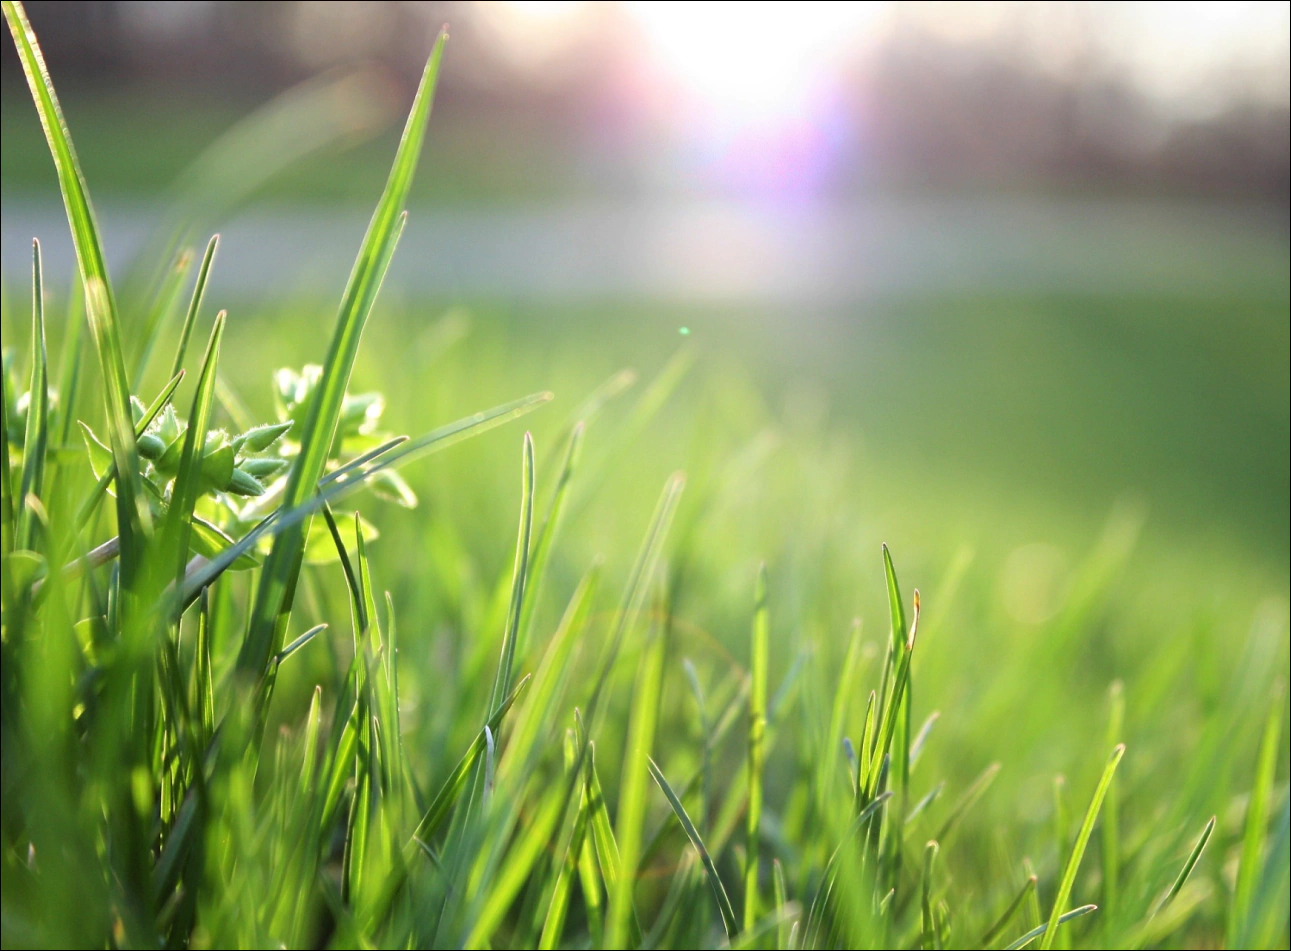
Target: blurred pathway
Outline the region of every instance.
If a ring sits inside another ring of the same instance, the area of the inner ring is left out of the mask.
[[[413,209],[389,282],[402,289],[436,296],[555,300],[593,297],[730,302],[841,303],[890,295],[1012,291],[1215,294],[1243,291],[1288,298],[1288,231],[1285,211],[1147,200],[883,198],[815,209],[672,201],[476,210]],[[366,224],[366,214],[336,209],[265,209],[244,214],[227,223],[212,286],[230,293],[285,293],[303,287],[339,295]],[[5,195],[0,210],[0,265],[10,290],[29,281],[30,238],[41,236],[50,282],[71,272],[73,256],[60,206],[49,201]],[[137,251],[158,219],[157,207],[108,201],[98,208],[110,262],[119,269]]]

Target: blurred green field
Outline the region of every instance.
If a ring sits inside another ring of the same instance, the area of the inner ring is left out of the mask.
[[[1110,294],[895,295],[852,306],[718,306],[635,299],[529,303],[424,299],[387,286],[368,324],[348,391],[384,393],[382,429],[413,435],[529,393],[551,389],[556,399],[525,418],[404,470],[421,503],[411,510],[364,495],[358,508],[380,534],[368,547],[374,591],[390,591],[399,627],[397,723],[418,797],[438,789],[485,718],[508,606],[521,496],[522,432],[533,433],[539,515],[553,494],[566,434],[586,396],[627,367],[636,381],[590,422],[555,549],[517,655],[517,671],[533,671],[588,565],[603,557],[604,580],[545,733],[542,761],[514,788],[520,834],[494,842],[466,840],[472,819],[460,816],[431,850],[418,896],[446,908],[430,932],[416,907],[363,934],[368,895],[352,882],[346,823],[322,829],[302,920],[273,917],[281,855],[274,850],[305,711],[320,685],[328,718],[355,651],[346,578],[338,561],[305,567],[286,639],[325,621],[332,627],[275,670],[263,763],[228,767],[232,792],[215,800],[210,865],[184,868],[186,886],[206,888],[188,933],[173,924],[184,888],[141,917],[174,942],[213,946],[321,935],[335,946],[392,941],[484,946],[473,924],[496,877],[454,906],[456,883],[440,888],[437,857],[520,848],[561,778],[561,738],[587,700],[622,590],[666,479],[680,469],[688,479],[658,574],[658,597],[612,669],[595,758],[611,814],[622,817],[631,712],[655,643],[665,652],[653,757],[674,783],[702,768],[712,718],[728,705],[739,716],[707,763],[713,780],[683,795],[738,909],[745,899],[742,826],[749,644],[759,563],[769,571],[770,694],[789,684],[771,734],[761,831],[763,910],[772,911],[771,857],[782,863],[792,901],[810,904],[850,804],[841,737],[860,742],[891,634],[881,543],[890,546],[905,596],[920,588],[923,616],[912,664],[912,724],[940,715],[902,797],[946,790],[899,831],[907,854],[896,933],[840,923],[825,938],[973,945],[1035,869],[1045,918],[1091,792],[1115,743],[1127,743],[1106,817],[1094,836],[1068,904],[1100,903],[1099,912],[1063,929],[1058,947],[1232,946],[1244,919],[1232,910],[1244,835],[1255,835],[1259,910],[1266,946],[1285,946],[1286,732],[1276,736],[1266,822],[1246,830],[1265,718],[1286,724],[1291,513],[1291,309],[1263,280],[1225,297]],[[97,786],[71,783],[65,826],[42,827],[31,806],[62,774],[14,771],[6,758],[5,946],[90,936],[125,945],[130,889],[97,868],[57,878],[20,845],[43,834],[114,866],[98,838]],[[337,302],[301,293],[269,303],[233,298],[206,301],[176,404],[189,411],[199,347],[216,308],[229,309],[214,424],[235,431],[274,419],[273,372],[323,360]],[[195,156],[219,113],[191,116],[154,138],[112,104],[67,110],[91,187],[145,192]],[[655,946],[722,943],[721,920],[663,796],[651,785],[642,824],[647,839],[634,898],[647,932],[662,908],[677,912]],[[242,683],[232,676],[253,584],[242,572],[223,579],[212,649],[222,714],[236,722]],[[40,189],[30,106],[4,99],[4,188]],[[268,192],[297,201],[376,196],[358,172],[334,177],[320,164]],[[1211,814],[1218,825],[1166,931],[1142,929]],[[945,930],[930,929],[915,900],[922,842],[940,839],[935,896],[950,908]],[[25,288],[5,287],[4,344],[24,372],[30,340]],[[531,896],[518,892],[482,938],[499,948],[523,933]],[[514,168],[469,175],[469,160],[443,159],[468,182],[557,190]],[[89,351],[77,415],[105,433],[99,374]],[[62,346],[67,289],[49,277],[51,364]],[[596,946],[596,925],[577,899],[561,946]],[[29,642],[6,642],[6,686],[43,654]],[[75,445],[58,455],[70,492],[93,484]],[[102,903],[80,923],[59,920],[80,894],[81,873]],[[123,338],[136,349],[146,310],[138,297],[123,306]],[[72,672],[91,697],[102,658],[77,650]],[[130,776],[138,817],[155,816],[147,772]],[[169,360],[158,359],[137,389],[147,400],[165,384]],[[562,858],[554,838],[539,845],[533,881]],[[98,604],[90,583],[67,598],[72,610]],[[155,349],[169,356],[179,332],[172,320]],[[994,778],[979,800],[964,800],[981,775]],[[28,723],[6,706],[6,738]],[[95,545],[113,532],[107,517],[93,524]],[[128,784],[105,767],[94,782]],[[194,622],[171,628],[185,646]],[[708,699],[700,708],[685,665]]]

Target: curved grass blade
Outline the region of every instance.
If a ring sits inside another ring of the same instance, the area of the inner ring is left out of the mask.
[[[648,765],[650,773],[663,792],[689,839],[699,854],[704,866],[728,939],[732,940],[736,938],[739,932],[739,926],[725,888],[722,883],[714,862],[703,841],[681,802],[671,788],[662,772],[653,760],[648,758]]]
[[[40,499],[43,494],[45,462],[48,443],[49,403],[43,293],[43,274],[40,244],[34,240],[32,244],[32,287],[33,299],[31,341],[31,369],[28,406],[23,451],[23,464],[16,515],[16,548],[33,549],[35,544],[35,530],[32,511],[26,501],[30,495]],[[7,435],[0,434],[0,438],[7,440]]]
[[[21,1],[5,0],[0,4],[15,44],[54,162],[74,244],[85,297],[86,309],[99,357],[109,424],[110,442],[119,482],[117,497],[118,533],[121,540],[121,581],[126,588],[131,587],[142,551],[142,538],[151,532],[151,520],[142,492],[139,460],[130,410],[130,393],[122,349],[118,316],[96,222],[83,175],[43,56]]]
[[[1152,912],[1152,916],[1156,915],[1175,899],[1191,875],[1213,832],[1217,820],[1217,816],[1211,816],[1190,853],[1174,882]]]
[[[1125,752],[1125,744],[1118,744],[1110,755],[1083,821],[1063,873],[1041,944],[1042,951],[1049,951],[1055,939],[1058,925],[1062,923],[1063,915],[1059,911],[1069,900],[1078,870],[1103,802],[1116,770]]]
[[[983,936],[979,943],[984,947],[992,944],[1022,906],[1030,894],[1035,890],[1038,878],[1034,875],[1030,875],[1021,890],[995,923]]]
[[[329,626],[325,623],[320,623],[310,628],[294,639],[275,656],[275,662],[279,664],[288,657],[304,646],[316,636]]]
[[[1095,904],[1088,904],[1071,910],[1052,919],[1050,923],[1043,924],[1033,929],[1012,942],[1005,947],[1005,951],[1016,951],[1025,947],[1037,938],[1050,933],[1051,925],[1062,924],[1090,913],[1098,909]]]
[[[748,783],[748,803],[746,821],[746,846],[745,897],[743,927],[747,932],[757,923],[760,912],[758,900],[759,844],[763,791],[762,781],[765,758],[769,621],[767,598],[767,570],[764,562],[759,568],[755,588],[755,605],[751,644],[751,687],[749,696]]]
[[[198,273],[190,301],[180,333],[180,337],[172,364],[171,373],[172,378],[182,369],[189,340],[201,305],[210,271],[219,244],[219,234],[211,236],[206,249]]]
[[[446,35],[441,32],[427,61],[387,184],[370,223],[341,302],[337,322],[316,393],[312,399],[300,437],[300,453],[289,476],[282,505],[290,510],[306,503],[324,472],[363,330],[391,259],[407,214],[403,212],[427,126]],[[247,634],[238,657],[237,668],[261,677],[288,612],[304,544],[304,530],[294,523],[277,534],[262,572]]]

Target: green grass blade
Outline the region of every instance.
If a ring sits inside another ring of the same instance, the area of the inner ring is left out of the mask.
[[[1267,826],[1270,801],[1278,761],[1283,702],[1281,689],[1276,689],[1271,700],[1261,736],[1255,776],[1246,812],[1238,871],[1229,919],[1229,947],[1237,947],[1237,937],[1245,931],[1256,880],[1259,873],[1261,852]]]
[[[1071,910],[1061,915],[1054,916],[1049,923],[1043,924],[1033,929],[1007,945],[1004,951],[1016,951],[1025,947],[1037,938],[1051,933],[1051,927],[1057,924],[1062,924],[1097,910],[1097,905],[1088,904]]]
[[[1288,925],[1288,882],[1291,872],[1291,800],[1284,798],[1272,839],[1244,924],[1244,930],[1239,936],[1239,947],[1276,948],[1285,945]]]
[[[187,562],[192,520],[196,503],[201,493],[203,454],[214,397],[214,385],[225,321],[222,313],[216,319],[211,333],[188,419],[180,461],[162,534],[163,566],[166,558],[172,559],[173,576],[177,584],[182,580]]]
[[[627,946],[630,926],[636,915],[634,896],[638,863],[641,853],[646,805],[646,784],[658,713],[666,640],[662,631],[662,615],[656,629],[644,649],[635,684],[629,716],[615,829],[620,855],[619,878],[610,892],[606,931],[607,948]]]
[[[11,497],[13,486],[7,427],[9,416],[10,389],[7,365],[0,372],[3,376],[0,386],[0,446],[0,508],[0,555],[7,556],[13,550],[16,534],[16,508]],[[4,583],[8,584],[10,573],[6,567],[3,571]],[[10,591],[6,588],[4,593],[6,604],[10,599]]]
[[[713,860],[701,837],[682,804],[668,783],[662,772],[652,759],[648,759],[649,772],[663,792],[689,839],[699,854],[704,866],[728,939],[735,939],[739,932],[739,926],[732,906]]]
[[[1158,906],[1158,911],[1174,900],[1189,878],[1201,856],[1216,825],[1216,817],[1212,816],[1207,823],[1175,880]]]
[[[904,647],[907,632],[906,615],[889,547],[885,543],[881,545],[884,565],[886,589],[888,596],[890,614],[891,642],[894,657],[899,657]]]
[[[73,281],[65,324],[57,388],[59,399],[57,408],[51,407],[52,416],[57,420],[52,429],[52,440],[55,447],[67,447],[74,439],[82,368],[83,314],[80,285]]]
[[[1022,907],[1028,897],[1035,889],[1037,885],[1037,879],[1036,875],[1030,875],[1017,895],[997,920],[987,931],[980,940],[980,944],[984,947],[990,946],[998,937],[1014,916]]]
[[[1062,916],[1061,910],[1069,899],[1082,860],[1100,810],[1117,768],[1125,752],[1125,746],[1121,743],[1111,753],[1083,821],[1062,875],[1045,932],[1041,942],[1042,951],[1052,948]]]
[[[43,273],[39,241],[32,241],[32,287],[33,299],[31,341],[31,370],[20,489],[17,505],[16,548],[31,549],[35,546],[34,514],[26,502],[29,496],[42,498],[49,423],[49,393],[48,389],[43,290]]]
[[[534,470],[534,453],[532,435],[526,431],[523,441],[522,468],[522,488],[519,529],[514,564],[510,602],[499,662],[489,703],[489,716],[509,692],[515,658],[517,637],[523,610],[529,562],[533,520]]]
[[[583,853],[588,823],[587,797],[582,790],[583,783],[578,783],[579,806],[575,814],[573,829],[564,855],[557,869],[550,899],[538,943],[539,951],[550,951],[559,945],[564,929],[574,880],[579,871],[580,858]],[[565,745],[566,770],[577,769],[579,757],[572,730],[566,732]]]
[[[743,927],[747,931],[757,923],[760,913],[758,898],[759,845],[763,792],[762,780],[765,757],[769,620],[767,597],[767,572],[765,564],[759,567],[755,588],[755,605],[751,644],[751,686],[749,698],[748,781],[748,800],[746,830],[745,897]]]
[[[180,337],[172,364],[171,377],[175,376],[182,369],[189,340],[197,318],[219,241],[219,235],[215,234],[209,241],[200,266],[190,301],[180,333]]]
[[[775,911],[778,917],[779,923],[777,930],[776,948],[780,951],[786,951],[790,946],[790,935],[791,923],[786,913],[787,897],[787,890],[782,866],[778,858],[773,860],[773,882],[775,905]]]
[[[517,631],[517,652],[522,657],[526,656],[533,616],[546,574],[546,569],[555,538],[559,529],[570,484],[581,454],[585,424],[579,419],[570,432],[562,465],[552,497],[530,554],[526,585],[528,593],[525,597]]]
[[[469,948],[489,947],[488,940],[501,923],[508,910],[550,841],[561,815],[564,802],[564,788],[557,783],[548,791],[529,826],[519,833],[509,849],[506,860],[472,926],[464,947]]]
[[[618,891],[623,867],[621,855],[611,822],[595,763],[595,744],[586,738],[581,718],[576,711],[576,742],[581,747],[585,744],[586,749],[585,760],[584,787],[594,850],[604,885],[605,899],[609,900]],[[641,932],[633,907],[629,922],[629,944],[633,946],[639,944]],[[588,877],[580,868],[580,877],[585,883]]]
[[[532,766],[532,760],[542,752],[539,741],[553,714],[557,695],[567,675],[571,655],[589,621],[600,579],[600,564],[597,560],[583,577],[571,598],[533,678],[533,686],[516,717],[514,731],[507,746],[500,772],[506,778],[523,772]]]
[[[289,510],[307,502],[324,473],[363,330],[392,257],[404,217],[404,207],[421,150],[446,36],[441,33],[427,62],[385,189],[374,213],[346,287],[320,381],[299,436],[300,452],[288,478],[282,505]],[[248,631],[237,661],[239,669],[260,676],[276,646],[273,642],[282,626],[281,618],[291,610],[289,600],[304,543],[304,530],[293,524],[277,535],[264,566]]]
[[[1119,789],[1114,779],[1108,790],[1102,813],[1102,818],[1103,904],[1104,914],[1100,920],[1109,928],[1114,924],[1119,900],[1121,860]],[[1118,680],[1113,682],[1109,690],[1109,716],[1107,738],[1108,745],[1112,746],[1123,741],[1125,706],[1124,685]]]
[[[130,410],[130,390],[123,357],[118,315],[96,222],[83,175],[41,50],[21,2],[5,0],[0,4],[15,44],[54,162],[74,244],[85,297],[86,309],[99,357],[109,424],[110,441],[118,477],[117,508],[122,583],[128,588],[132,584],[142,550],[142,537],[151,532],[150,515],[142,495],[139,460]]]
[[[928,842],[925,847],[921,886],[921,943],[924,948],[932,948],[937,946],[936,924],[934,917],[932,902],[932,879],[933,867],[939,848],[938,843],[934,840]]]
[[[488,740],[485,732],[482,728],[473,742],[444,783],[416,828],[413,838],[405,849],[405,854],[409,859],[417,851],[416,840],[429,844],[446,820],[466,783],[469,773],[485,750]],[[491,733],[495,734],[509,710],[531,679],[526,675],[505,699],[486,725]]]

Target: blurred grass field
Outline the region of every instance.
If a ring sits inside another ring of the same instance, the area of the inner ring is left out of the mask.
[[[853,304],[688,304],[666,299],[437,299],[386,286],[368,325],[348,390],[385,394],[384,430],[415,434],[528,393],[551,389],[556,399],[522,421],[534,438],[539,505],[551,496],[567,431],[585,397],[626,367],[636,380],[589,424],[579,470],[517,664],[531,672],[587,566],[603,556],[604,576],[583,653],[570,664],[567,707],[583,704],[617,599],[668,475],[682,469],[688,480],[662,562],[667,637],[654,757],[674,782],[700,768],[708,721],[746,683],[757,565],[768,565],[771,693],[800,664],[767,766],[762,852],[784,864],[791,898],[808,905],[833,846],[830,812],[814,800],[847,790],[839,741],[825,726],[840,704],[842,734],[859,742],[890,634],[881,542],[891,546],[904,591],[921,588],[924,616],[912,676],[912,722],[941,714],[911,780],[914,794],[946,786],[906,834],[912,867],[926,838],[941,838],[938,895],[952,901],[954,945],[973,943],[1025,882],[1024,857],[1034,866],[1046,917],[1070,842],[1111,747],[1129,747],[1114,783],[1120,859],[1109,859],[1105,823],[1094,838],[1069,904],[1100,903],[1099,913],[1063,928],[1059,946],[1219,946],[1234,934],[1233,897],[1259,746],[1269,706],[1285,725],[1291,516],[1291,312],[1276,270],[1224,295],[1107,292],[902,293]],[[399,714],[409,766],[422,790],[435,791],[480,727],[506,613],[521,495],[522,427],[511,424],[404,470],[421,503],[411,510],[365,496],[359,508],[381,535],[367,547],[375,589],[389,590],[399,617]],[[273,372],[321,361],[336,309],[330,289],[261,301],[230,295],[206,303],[193,350],[216,309],[228,308],[216,422],[235,430],[274,419]],[[142,192],[184,166],[227,117],[216,112],[131,127],[111,103],[67,109],[92,192],[100,169],[109,195]],[[345,577],[337,563],[305,568],[289,638],[322,621],[333,626],[278,672],[268,735],[296,736],[316,685],[326,698],[340,694],[353,651]],[[613,671],[595,760],[612,814],[621,815],[629,714],[651,654],[642,623]],[[5,195],[41,189],[52,173],[30,106],[6,91],[3,122]],[[527,169],[479,168],[430,148],[419,178],[433,180],[437,160],[463,177],[446,188],[462,200],[516,200],[498,181],[560,194]],[[373,195],[377,194],[355,165],[321,163],[269,189],[268,201],[319,202]],[[713,787],[684,797],[709,841],[723,823],[718,808],[744,768],[743,720],[712,752]],[[1218,829],[1188,887],[1187,913],[1164,934],[1137,930],[1212,813]],[[687,853],[671,826],[658,850],[644,856],[635,899],[647,931]],[[661,937],[715,944],[722,932],[706,886],[683,865],[684,909]],[[30,939],[44,912],[19,884],[13,831],[6,842],[6,944]],[[1257,859],[1285,854],[1288,752],[1284,731],[1275,752],[1267,844]],[[275,922],[232,921],[216,893],[195,943],[276,937]],[[4,347],[24,356],[30,347],[25,289],[5,285]],[[738,900],[746,856],[737,834],[713,858]],[[240,622],[226,620],[213,646],[217,682],[233,668]],[[87,360],[80,416],[101,428],[98,369]],[[294,768],[266,760],[256,784],[265,803]],[[959,823],[956,804],[994,762],[1000,772]],[[664,829],[670,806],[651,786],[643,828]],[[573,723],[562,708],[542,775],[559,776],[559,735]],[[501,947],[522,931],[520,901],[490,936]],[[571,911],[567,945],[588,946],[592,918]],[[47,313],[66,312],[67,288],[50,274]],[[1286,909],[1263,934],[1271,946],[1287,946]],[[713,709],[698,710],[683,664],[689,662]],[[140,329],[143,306],[122,308],[126,340]],[[245,866],[272,882],[273,862],[249,851]],[[249,600],[250,582],[232,575],[228,605]],[[156,394],[168,374],[154,364],[138,392]],[[852,695],[835,702],[841,672],[856,663]],[[49,354],[60,353],[63,322],[50,318]],[[537,822],[539,794],[525,786],[525,819]],[[169,354],[179,329],[168,325],[156,349]],[[1265,260],[1276,260],[1286,234],[1273,234]],[[333,922],[338,946],[354,937]]]

